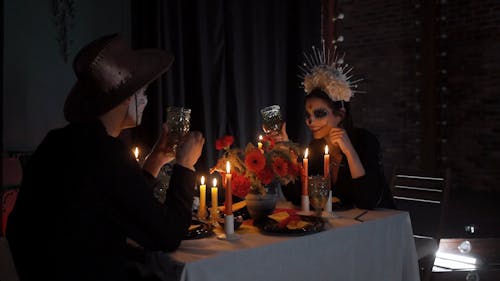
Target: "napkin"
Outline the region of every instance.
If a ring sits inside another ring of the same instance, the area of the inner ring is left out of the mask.
[[[299,229],[309,225],[311,223],[301,220],[301,216],[297,215],[295,210],[286,210],[284,211],[280,211],[268,216],[270,218],[274,220],[279,223],[279,227],[282,228],[295,229]]]

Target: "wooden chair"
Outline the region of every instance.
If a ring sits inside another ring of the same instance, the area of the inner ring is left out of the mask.
[[[443,176],[425,175],[421,173],[409,172],[404,172],[400,170],[395,170],[393,174],[391,186],[394,200],[398,209],[408,211],[411,219],[421,276],[421,280],[429,280],[431,274],[436,252],[438,249],[439,243],[442,233],[444,218],[449,196],[449,189],[450,173],[448,168]]]

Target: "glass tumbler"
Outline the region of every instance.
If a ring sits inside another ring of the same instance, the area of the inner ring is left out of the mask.
[[[323,210],[328,199],[329,191],[328,178],[318,175],[308,177],[308,191],[310,202],[313,207],[315,211],[315,216],[321,217]]]
[[[263,129],[264,133],[268,134],[275,133],[279,133],[282,127],[283,123],[283,121],[279,105],[273,105],[260,109],[260,111],[263,121]]]
[[[167,143],[167,152],[174,156],[177,148],[183,141],[190,129],[190,119],[191,109],[182,107],[176,107],[172,106],[167,108],[167,118],[166,123],[168,128]]]

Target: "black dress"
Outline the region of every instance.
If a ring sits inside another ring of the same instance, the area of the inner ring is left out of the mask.
[[[338,178],[336,183],[332,188],[332,194],[340,199],[344,207],[356,207],[366,209],[372,209],[376,207],[389,208],[395,208],[387,181],[384,174],[381,156],[380,144],[375,136],[367,130],[359,128],[355,128],[349,136],[352,144],[356,151],[365,170],[365,175],[354,180],[351,176],[346,157],[342,157],[338,173]],[[322,138],[321,140],[313,140],[308,146],[311,157],[309,157],[309,175],[323,174],[323,159],[325,142]],[[283,193],[287,199],[296,205],[300,205],[301,199],[301,183],[299,182],[283,187]]]
[[[127,266],[130,247],[125,239],[130,238],[139,243],[146,251],[171,251],[176,249],[185,235],[191,220],[191,209],[195,182],[194,171],[175,165],[165,204],[159,203],[153,196],[154,177],[142,170],[132,156],[129,149],[119,140],[108,135],[102,123],[96,121],[84,124],[71,124],[61,129],[51,131],[39,146],[28,163],[15,207],[9,218],[7,230],[7,236],[15,263],[21,280],[128,280]]]

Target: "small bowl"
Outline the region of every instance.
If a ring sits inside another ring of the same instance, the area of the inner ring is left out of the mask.
[[[234,230],[236,230],[242,225],[243,221],[243,217],[240,215],[234,217]],[[224,228],[225,220],[222,213],[222,215],[218,218],[218,223],[220,224],[222,228]]]

